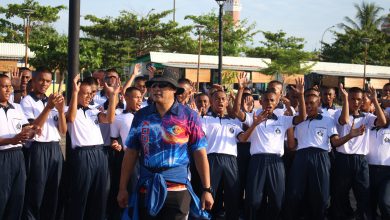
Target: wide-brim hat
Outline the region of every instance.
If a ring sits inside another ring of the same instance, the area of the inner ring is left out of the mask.
[[[185,89],[178,86],[179,74],[176,72],[168,69],[164,69],[163,73],[160,75],[154,77],[148,81],[146,83],[146,87],[149,88],[155,83],[161,82],[165,82],[170,84],[175,88],[177,89],[176,94],[180,94],[184,93]]]

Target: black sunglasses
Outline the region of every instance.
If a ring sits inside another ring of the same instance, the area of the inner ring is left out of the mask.
[[[161,88],[172,87],[170,83],[164,82],[155,82],[157,83],[153,83],[151,87],[152,88],[158,88],[156,87]]]

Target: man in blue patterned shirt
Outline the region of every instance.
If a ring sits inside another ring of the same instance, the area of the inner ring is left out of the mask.
[[[146,85],[151,88],[151,93],[154,103],[142,109],[135,115],[126,143],[127,149],[123,160],[120,185],[120,190],[118,194],[118,202],[121,207],[129,206],[128,215],[134,219],[186,219],[188,213],[198,218],[208,218],[208,214],[203,209],[211,209],[213,202],[210,184],[209,166],[206,153],[207,142],[197,113],[186,106],[179,103],[175,100],[175,93],[184,92],[178,86],[178,73],[166,69],[163,74],[148,81]],[[188,178],[188,167],[191,153],[194,159],[204,187],[200,202],[193,191]],[[138,192],[133,195],[129,205],[127,187],[128,181],[137,159],[140,154],[140,177],[138,183]]]

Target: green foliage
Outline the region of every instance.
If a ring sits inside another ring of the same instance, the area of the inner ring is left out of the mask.
[[[259,42],[264,46],[257,47],[252,49],[247,52],[247,55],[251,57],[268,58],[272,59],[272,63],[268,63],[268,68],[262,70],[262,72],[269,75],[284,74],[290,75],[297,74],[304,74],[308,73],[311,68],[314,64],[305,67],[301,67],[301,63],[314,59],[314,53],[307,52],[303,51],[304,45],[304,38],[287,37],[285,32],[281,31],[276,33],[268,32],[262,32],[266,40]]]
[[[186,26],[179,27],[177,23],[172,21],[162,22],[162,19],[166,18],[173,11],[164,11],[160,13],[152,13],[145,17],[140,17],[128,11],[122,11],[119,16],[115,18],[109,17],[99,18],[93,15],[88,15],[84,18],[90,21],[93,25],[86,26],[82,26],[81,29],[90,38],[97,42],[96,47],[100,48],[103,57],[102,61],[102,65],[106,67],[114,67],[121,68],[138,56],[143,55],[151,51],[181,52],[186,53],[191,51],[195,51],[196,43],[191,38],[189,33],[191,26]]]
[[[247,20],[242,20],[236,25],[230,15],[223,15],[223,52],[224,56],[238,56],[242,53],[248,50],[247,44],[253,42],[253,37],[259,32],[254,30],[255,28],[255,23],[248,25]],[[218,53],[219,21],[218,15],[214,11],[204,15],[197,16],[193,15],[189,15],[184,18],[189,19],[196,25],[204,25],[205,27],[202,33],[202,54],[213,55],[219,54]],[[193,35],[198,36],[197,32],[194,28]]]
[[[364,64],[365,48],[365,44],[362,39],[367,38],[371,39],[367,46],[368,46],[367,63],[374,65],[390,65],[390,38],[384,33],[379,30],[379,27],[384,17],[379,15],[379,14],[383,9],[374,3],[367,3],[363,2],[359,7],[358,3],[354,5],[356,11],[355,21],[348,17],[344,18],[347,24],[344,23],[339,26],[345,31],[343,33],[333,32],[335,38],[335,42],[331,44],[323,43],[323,50],[321,54],[322,60],[330,62],[352,63],[359,64]]]

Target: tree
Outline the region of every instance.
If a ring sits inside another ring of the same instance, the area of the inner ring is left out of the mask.
[[[347,16],[344,19],[346,23],[341,23],[339,26],[347,31],[352,30],[369,31],[376,30],[378,29],[380,24],[383,22],[384,16],[380,16],[379,13],[384,9],[373,3],[367,3],[363,2],[359,5],[355,3],[354,6],[357,12],[356,13],[355,17],[356,21]]]
[[[81,27],[82,31],[90,38],[97,42],[96,46],[101,49],[103,56],[102,66],[107,66],[121,68],[126,65],[136,57],[152,51],[186,52],[194,51],[196,44],[191,38],[189,34],[191,27],[187,26],[179,27],[176,22],[170,21],[165,23],[161,21],[173,11],[164,11],[160,13],[156,13],[148,14],[148,16],[142,17],[127,11],[122,11],[119,16],[115,18],[109,17],[99,18],[93,15],[87,15],[84,19],[91,21],[92,25]]]
[[[346,23],[342,23],[339,27],[343,28],[344,32],[333,32],[335,39],[334,43],[330,44],[322,42],[324,46],[320,56],[322,60],[329,62],[337,62],[346,63],[363,64],[365,56],[365,44],[362,39],[367,38],[371,39],[368,45],[367,63],[375,65],[390,65],[390,50],[390,38],[384,33],[379,30],[380,25],[384,17],[379,15],[379,14],[383,9],[374,3],[367,3],[363,2],[360,6],[356,3],[354,6],[356,10],[355,21],[348,17],[345,18]]]
[[[308,73],[312,65],[301,67],[301,64],[307,61],[314,59],[314,53],[308,52],[303,51],[304,45],[304,39],[295,37],[287,37],[285,32],[281,31],[275,33],[264,31],[266,32],[262,32],[266,40],[260,42],[263,46],[258,47],[251,49],[247,51],[247,55],[251,57],[269,58],[273,61],[267,65],[269,67],[261,71],[264,73],[270,75],[285,74],[289,75],[296,74],[303,74]]]
[[[20,43],[24,42],[24,25],[10,22],[8,19],[16,17],[22,19],[24,24],[27,15],[26,10],[31,10],[30,19],[31,23],[30,25],[33,29],[35,26],[46,25],[56,21],[59,19],[58,13],[62,10],[66,9],[66,7],[62,5],[56,6],[55,7],[49,6],[44,6],[40,5],[37,1],[31,0],[26,0],[21,4],[9,4],[5,7],[0,6],[0,14],[4,15],[5,19],[0,17],[0,40],[7,42]]]
[[[259,32],[255,30],[255,23],[248,25],[247,20],[243,20],[238,23],[234,23],[233,18],[229,15],[223,15],[223,56],[238,56],[246,52],[248,48],[247,44],[253,42],[253,37]],[[187,16],[184,18],[190,20],[196,25],[203,25],[206,27],[202,32],[202,54],[214,55],[218,54],[219,21],[218,15],[214,12],[210,12],[210,13],[198,16],[192,15]],[[194,31],[193,35],[198,36],[198,32]]]

